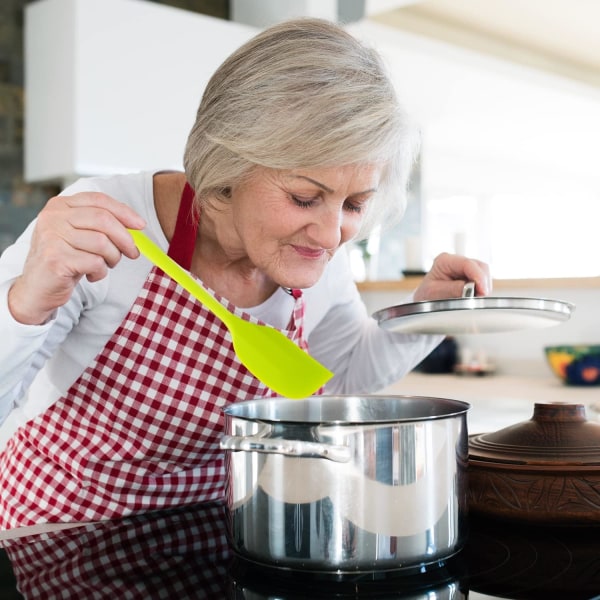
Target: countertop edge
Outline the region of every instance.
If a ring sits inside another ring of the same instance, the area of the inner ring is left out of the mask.
[[[493,285],[494,291],[506,289],[527,289],[531,288],[540,289],[556,289],[567,288],[600,289],[600,277],[580,277],[578,278],[550,278],[528,279],[498,279],[494,280]],[[406,278],[395,280],[368,280],[356,282],[358,289],[362,292],[395,291],[410,291],[415,289],[419,284],[422,278],[420,277],[406,277]]]

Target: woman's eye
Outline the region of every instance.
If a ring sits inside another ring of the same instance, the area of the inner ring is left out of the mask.
[[[364,206],[364,204],[360,203],[347,202],[343,205],[346,211],[359,213],[363,212]]]
[[[314,199],[310,198],[310,199],[298,197],[299,196],[295,196],[291,195],[293,200],[296,205],[302,208],[308,208],[312,206],[314,201]]]

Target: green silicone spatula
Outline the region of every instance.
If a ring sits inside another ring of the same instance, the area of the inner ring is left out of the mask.
[[[292,398],[301,398],[311,395],[332,377],[332,373],[279,331],[269,326],[248,322],[232,313],[207,291],[184,269],[173,260],[141,231],[129,230],[139,251],[172,278],[197,299],[226,325],[231,335],[235,352],[242,364],[263,383],[280,395]]]

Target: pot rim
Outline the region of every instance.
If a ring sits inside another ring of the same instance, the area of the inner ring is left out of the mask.
[[[459,400],[426,396],[404,395],[358,395],[343,394],[339,395],[317,395],[301,399],[275,398],[258,398],[242,401],[227,405],[223,410],[225,415],[233,418],[256,422],[346,426],[369,425],[379,425],[395,423],[412,423],[455,418],[466,414],[471,407],[470,403]],[[375,408],[383,408],[384,404],[390,405],[398,412],[387,416],[338,416],[335,412],[345,407],[356,410],[360,407],[359,402],[366,401],[376,401]],[[325,411],[313,409],[310,414],[307,409],[313,404],[320,405]],[[400,415],[401,409],[410,410],[409,414]],[[295,414],[282,414],[291,411]]]

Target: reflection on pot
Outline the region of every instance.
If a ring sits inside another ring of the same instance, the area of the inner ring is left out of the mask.
[[[430,564],[455,554],[464,545],[466,510],[466,414],[469,404],[444,399],[412,397],[323,397],[300,400],[260,400],[238,403],[226,409],[227,480],[230,538],[234,550],[241,556],[261,564],[310,571],[333,571],[354,572],[398,569]]]

